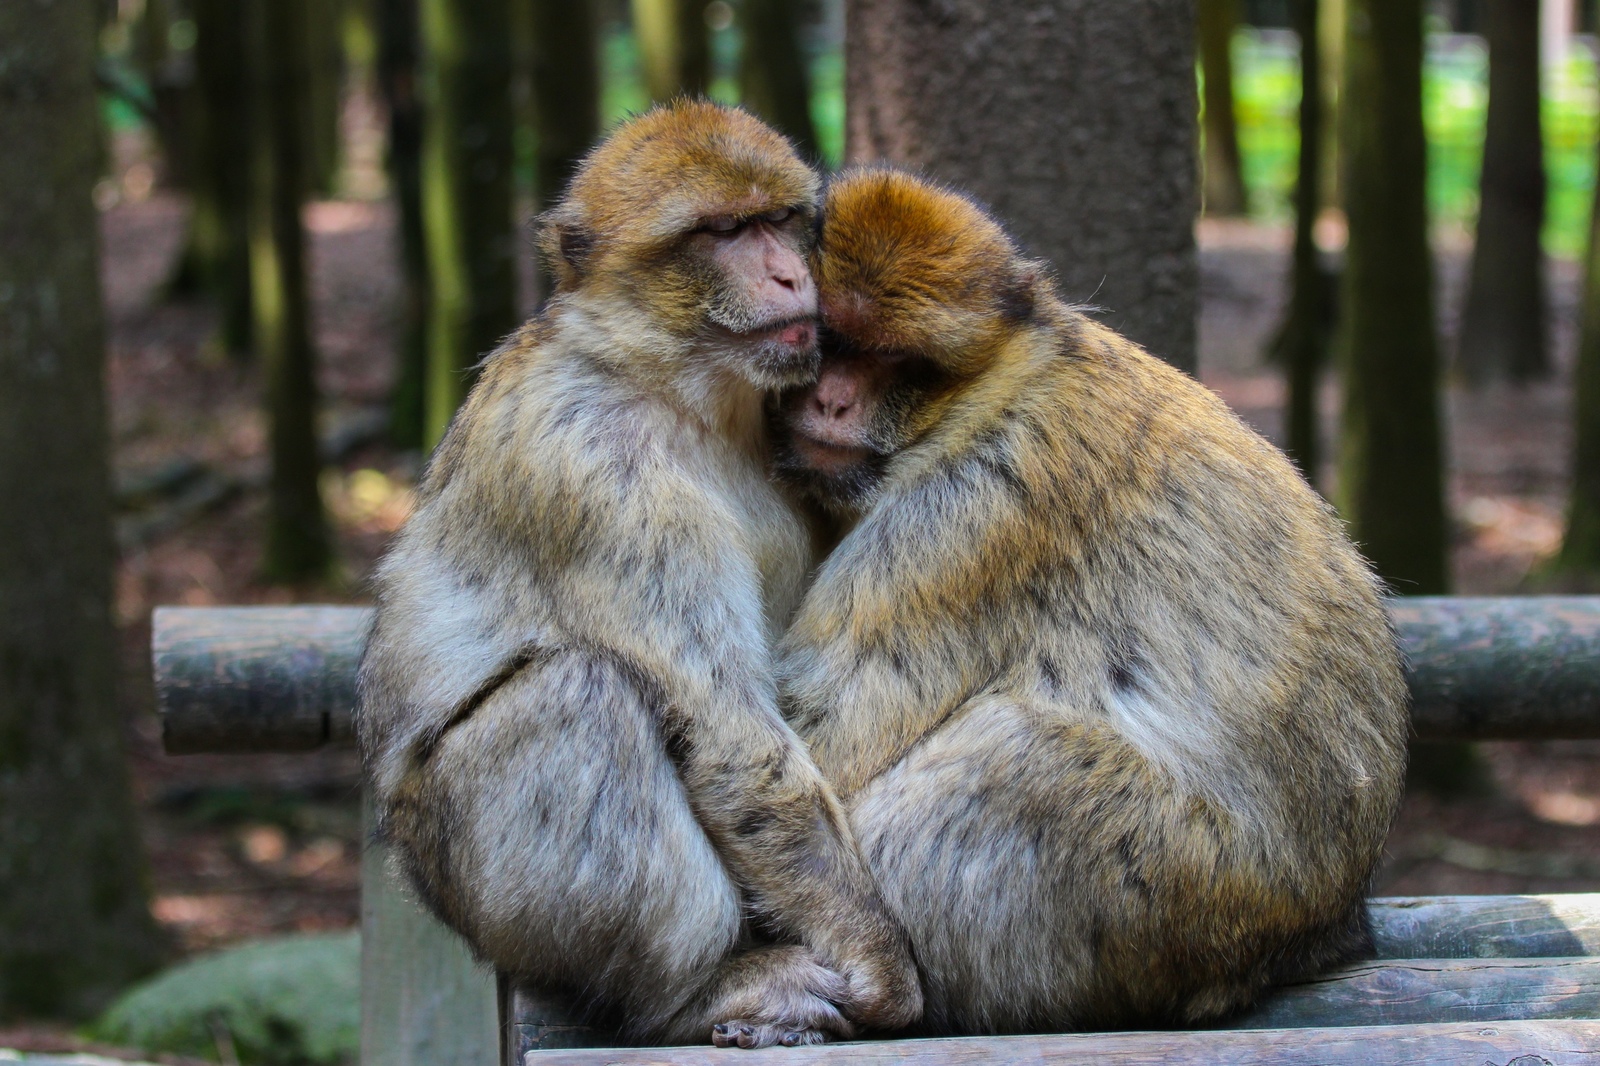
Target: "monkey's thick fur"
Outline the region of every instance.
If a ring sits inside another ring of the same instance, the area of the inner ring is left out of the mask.
[[[682,101],[631,121],[588,158],[540,234],[559,281],[548,308],[492,356],[424,475],[417,508],[379,570],[376,622],[361,669],[357,726],[381,830],[425,901],[494,965],[531,984],[562,989],[636,1040],[707,1041],[716,1022],[735,1022],[740,1043],[805,1042],[914,1020],[921,1000],[903,933],[886,914],[833,795],[777,709],[770,648],[798,601],[813,552],[809,531],[767,477],[762,391],[815,373],[815,345],[789,362],[738,335],[761,324],[703,248],[718,246],[705,220],[750,218],[794,247],[803,274],[817,181],[781,137],[741,111]],[[752,920],[787,946],[751,947]]]
[[[852,528],[825,563],[779,648],[784,709],[846,804],[867,862],[918,955],[931,1032],[1061,1030],[1155,1022],[1197,1024],[1246,1006],[1269,982],[1315,970],[1362,947],[1367,935],[1362,899],[1401,796],[1408,718],[1400,658],[1375,579],[1330,510],[1283,458],[1199,384],[1061,302],[1039,265],[1023,259],[1001,228],[969,200],[898,171],[850,171],[830,184],[815,269],[824,321],[837,339],[823,369],[870,387],[830,409],[847,422],[827,444],[860,450],[860,461],[822,473],[790,446],[779,465]],[[813,390],[788,395],[783,412],[800,434]]]

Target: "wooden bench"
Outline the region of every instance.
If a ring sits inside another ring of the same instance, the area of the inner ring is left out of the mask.
[[[1026,1062],[1301,1064],[1600,1064],[1600,894],[1374,899],[1375,958],[1277,991],[1252,1012],[1218,1029],[1188,1032],[1107,1033],[865,1042],[754,1052],[717,1051],[708,1047],[603,1050],[608,1035],[576,1024],[561,1002],[509,987],[473,963],[464,943],[414,905],[390,878],[380,849],[368,847],[362,865],[362,1062],[392,1066],[499,1061],[506,1066],[727,1062]],[[168,753],[302,751],[349,740],[356,668],[370,613],[361,607],[160,608],[153,619],[152,658]],[[1416,732],[1423,739],[1600,739],[1600,597],[1396,599],[1390,607],[1406,649]]]

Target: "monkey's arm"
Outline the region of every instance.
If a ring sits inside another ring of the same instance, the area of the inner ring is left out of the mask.
[[[662,729],[696,815],[735,879],[747,890],[754,910],[819,953],[851,983],[853,1003],[841,1004],[857,1022],[895,1028],[918,1018],[922,999],[904,933],[889,915],[857,849],[840,805],[801,741],[778,712],[758,573],[741,527],[717,488],[664,463],[640,478],[653,486],[649,494],[613,491],[610,482],[569,481],[561,489],[582,528],[600,519],[615,536],[572,538],[562,567],[552,569],[551,601],[560,605],[563,626],[627,668],[659,712]]]
[[[1021,612],[984,610],[985,602],[1015,603],[1029,595],[1028,584],[1041,556],[1071,547],[1041,543],[1024,504],[1013,489],[1017,475],[997,443],[992,452],[937,466],[892,488],[828,559],[777,650],[784,711],[809,746],[815,762],[840,795],[847,798],[884,770],[994,676],[1014,642],[1002,626],[972,624],[976,618],[1013,619]]]

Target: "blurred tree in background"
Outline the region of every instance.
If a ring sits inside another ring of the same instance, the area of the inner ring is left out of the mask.
[[[426,441],[425,386],[427,378],[427,334],[429,299],[429,277],[422,209],[421,155],[423,116],[420,80],[420,33],[417,0],[376,0],[375,19],[378,40],[377,86],[388,112],[386,170],[395,204],[401,288],[397,318],[396,374],[390,401],[390,439],[398,448],[421,449]]]
[[[1489,51],[1489,98],[1480,187],[1480,209],[1469,284],[1460,327],[1457,368],[1466,380],[1477,385],[1496,377],[1524,381],[1550,372],[1545,319],[1545,279],[1541,238],[1545,219],[1546,185],[1541,128],[1540,4],[1532,0],[1485,0],[1482,6]]]
[[[598,139],[600,130],[600,78],[596,13],[591,4],[560,0],[531,0],[533,41],[531,77],[535,120],[536,162],[534,189],[536,204],[541,208],[552,205],[567,183],[580,159]]]
[[[248,352],[251,341],[249,261],[247,225],[249,127],[246,121],[248,84],[246,25],[242,0],[190,0],[195,29],[194,80],[189,103],[188,156],[182,171],[191,206],[187,243],[170,286],[175,295],[204,293],[216,300],[222,315],[221,340],[224,349],[238,356]]]
[[[740,67],[741,103],[792,138],[804,158],[817,162],[821,157],[811,111],[811,84],[801,40],[803,5],[787,0],[742,0],[743,44]]]
[[[429,281],[425,402],[425,445],[437,444],[471,382],[473,367],[517,325],[513,188],[513,23],[510,0],[420,0],[424,107],[421,170],[422,209]]]
[[[1596,206],[1591,219],[1590,240],[1585,262],[1581,325],[1573,401],[1575,437],[1572,459],[1572,478],[1563,543],[1551,569],[1573,589],[1600,594],[1600,183],[1596,186]]]
[[[1299,107],[1299,144],[1296,186],[1294,194],[1295,224],[1287,315],[1274,340],[1274,355],[1287,376],[1286,427],[1286,450],[1310,483],[1316,485],[1321,457],[1317,400],[1321,375],[1326,362],[1331,328],[1333,280],[1323,265],[1314,232],[1322,201],[1324,141],[1320,35],[1321,6],[1317,0],[1293,0],[1293,18],[1300,41],[1301,97]]]
[[[1193,0],[1130,0],[1112,5],[1089,0],[1062,0],[1045,19],[1023,1],[946,0],[935,9],[917,0],[848,0],[846,11],[848,154],[852,160],[882,159],[917,167],[969,190],[1007,219],[1025,248],[1053,264],[1066,299],[1104,305],[1106,322],[1181,369],[1194,371],[1198,281],[1193,222],[1198,207]]]
[[[254,351],[263,366],[270,428],[270,471],[267,537],[263,569],[274,580],[293,581],[326,576],[332,559],[318,481],[320,465],[317,432],[317,389],[310,326],[302,210],[309,176],[303,120],[313,40],[306,30],[307,11],[320,0],[246,0],[250,22],[249,195],[249,249]]]
[[[1344,401],[1339,478],[1339,500],[1358,544],[1399,594],[1433,594],[1447,592],[1448,576],[1432,269],[1424,190],[1426,150],[1422,122],[1422,0],[1348,0],[1343,112],[1345,201],[1349,230],[1341,312]]]
[[[652,100],[660,102],[681,94],[695,96],[706,95],[711,85],[711,58],[704,0],[631,0],[632,26],[648,92]]]
[[[1213,215],[1240,215],[1246,212],[1246,195],[1242,175],[1235,109],[1233,67],[1231,52],[1235,32],[1239,24],[1239,0],[1196,0],[1198,38],[1204,90],[1203,104],[1204,160],[1203,206],[1206,213]]]
[[[0,3],[0,205],[0,464],[0,760],[0,1015],[89,1015],[122,985],[156,966],[164,946],[149,912],[144,861],[122,750],[122,723],[115,698],[116,657],[112,614],[113,545],[101,294],[97,269],[97,218],[90,196],[101,166],[94,80],[96,11],[91,0]]]

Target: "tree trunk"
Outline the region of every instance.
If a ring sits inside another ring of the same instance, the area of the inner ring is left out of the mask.
[[[1381,575],[1401,594],[1436,594],[1448,591],[1448,576],[1431,263],[1425,202],[1425,145],[1422,118],[1422,0],[1348,0],[1344,115],[1346,158],[1345,187],[1349,228],[1342,306],[1344,396],[1339,495],[1354,536]]]
[[[1185,371],[1194,369],[1197,271],[1193,235],[1197,192],[1193,0],[1064,0],[1044,6],[1019,0],[849,0],[847,7],[847,156],[856,161],[883,159],[915,167],[973,192],[999,212],[1029,252],[1052,262],[1065,298],[1106,307],[1105,321]]]
[[[273,580],[292,581],[323,576],[331,559],[319,487],[320,460],[316,430],[317,394],[313,351],[310,336],[302,211],[306,175],[303,89],[308,79],[309,49],[304,20],[310,0],[252,0],[253,38],[257,43],[251,66],[254,84],[251,142],[250,250],[255,350],[263,365],[270,425],[271,464],[264,572]]]
[[[810,80],[801,41],[803,6],[788,0],[745,0],[742,7],[743,39],[740,73],[742,103],[791,138],[805,159],[818,160],[820,156],[811,110]]]
[[[709,89],[711,74],[709,40],[704,14],[705,0],[631,0],[632,22],[646,86],[653,100],[660,102],[678,95],[703,96]]]
[[[1318,387],[1328,351],[1330,324],[1330,280],[1314,238],[1315,223],[1320,209],[1323,166],[1323,101],[1319,39],[1320,0],[1296,0],[1293,10],[1294,26],[1300,38],[1301,88],[1297,181],[1294,197],[1296,217],[1288,314],[1275,339],[1276,356],[1286,372],[1288,391],[1286,410],[1286,450],[1309,482],[1315,485],[1321,460],[1317,402]]]
[[[378,34],[378,83],[389,112],[387,169],[395,203],[400,247],[401,288],[398,329],[398,366],[390,406],[390,438],[398,448],[421,449],[427,439],[424,402],[426,374],[426,333],[429,281],[422,212],[421,175],[422,110],[419,95],[419,29],[417,0],[378,0],[376,19]]]
[[[1576,581],[1585,591],[1600,592],[1600,186],[1597,186],[1596,204],[1591,223],[1589,244],[1587,253],[1580,342],[1575,374],[1574,403],[1575,443],[1567,524],[1563,544],[1554,568]]]
[[[233,355],[246,355],[251,345],[250,271],[247,213],[249,148],[247,54],[243,8],[236,0],[191,0],[191,11],[196,27],[194,92],[190,94],[191,123],[188,141],[191,147],[186,176],[191,198],[188,242],[169,287],[176,293],[205,292],[217,300],[222,316],[221,343]]]
[[[1235,112],[1231,55],[1232,38],[1239,21],[1239,0],[1197,0],[1198,36],[1204,85],[1203,116],[1205,142],[1204,161],[1204,210],[1208,215],[1244,215],[1247,204],[1243,182]]]
[[[341,24],[344,4],[338,0],[314,0],[306,5],[301,28],[307,60],[305,66],[306,80],[301,89],[302,112],[306,142],[303,158],[306,169],[306,189],[321,198],[334,195],[340,163],[340,127],[344,65]]]
[[[513,223],[512,17],[509,0],[421,0],[424,63],[423,208],[430,281],[426,415],[427,446],[438,442],[471,382],[472,369],[517,323],[513,253],[518,245]]]
[[[1457,367],[1466,380],[1477,385],[1496,378],[1524,381],[1550,373],[1546,334],[1544,267],[1541,242],[1547,188],[1542,155],[1539,19],[1540,4],[1533,0],[1487,0],[1484,10],[1490,53],[1488,112],[1481,183],[1481,204],[1469,284],[1460,326]]]
[[[597,140],[600,126],[600,80],[596,15],[589,0],[532,0],[533,57],[532,75],[537,145],[535,195],[540,206],[552,205],[565,187],[578,161]]]
[[[97,7],[89,0],[0,4],[0,204],[0,441],[0,722],[0,1016],[89,1015],[123,984],[151,970],[161,960],[162,940],[150,917],[141,842],[126,771],[116,693],[116,648],[111,614],[113,561],[101,298],[97,273],[97,223],[90,193],[98,174],[100,135],[94,78]]]

